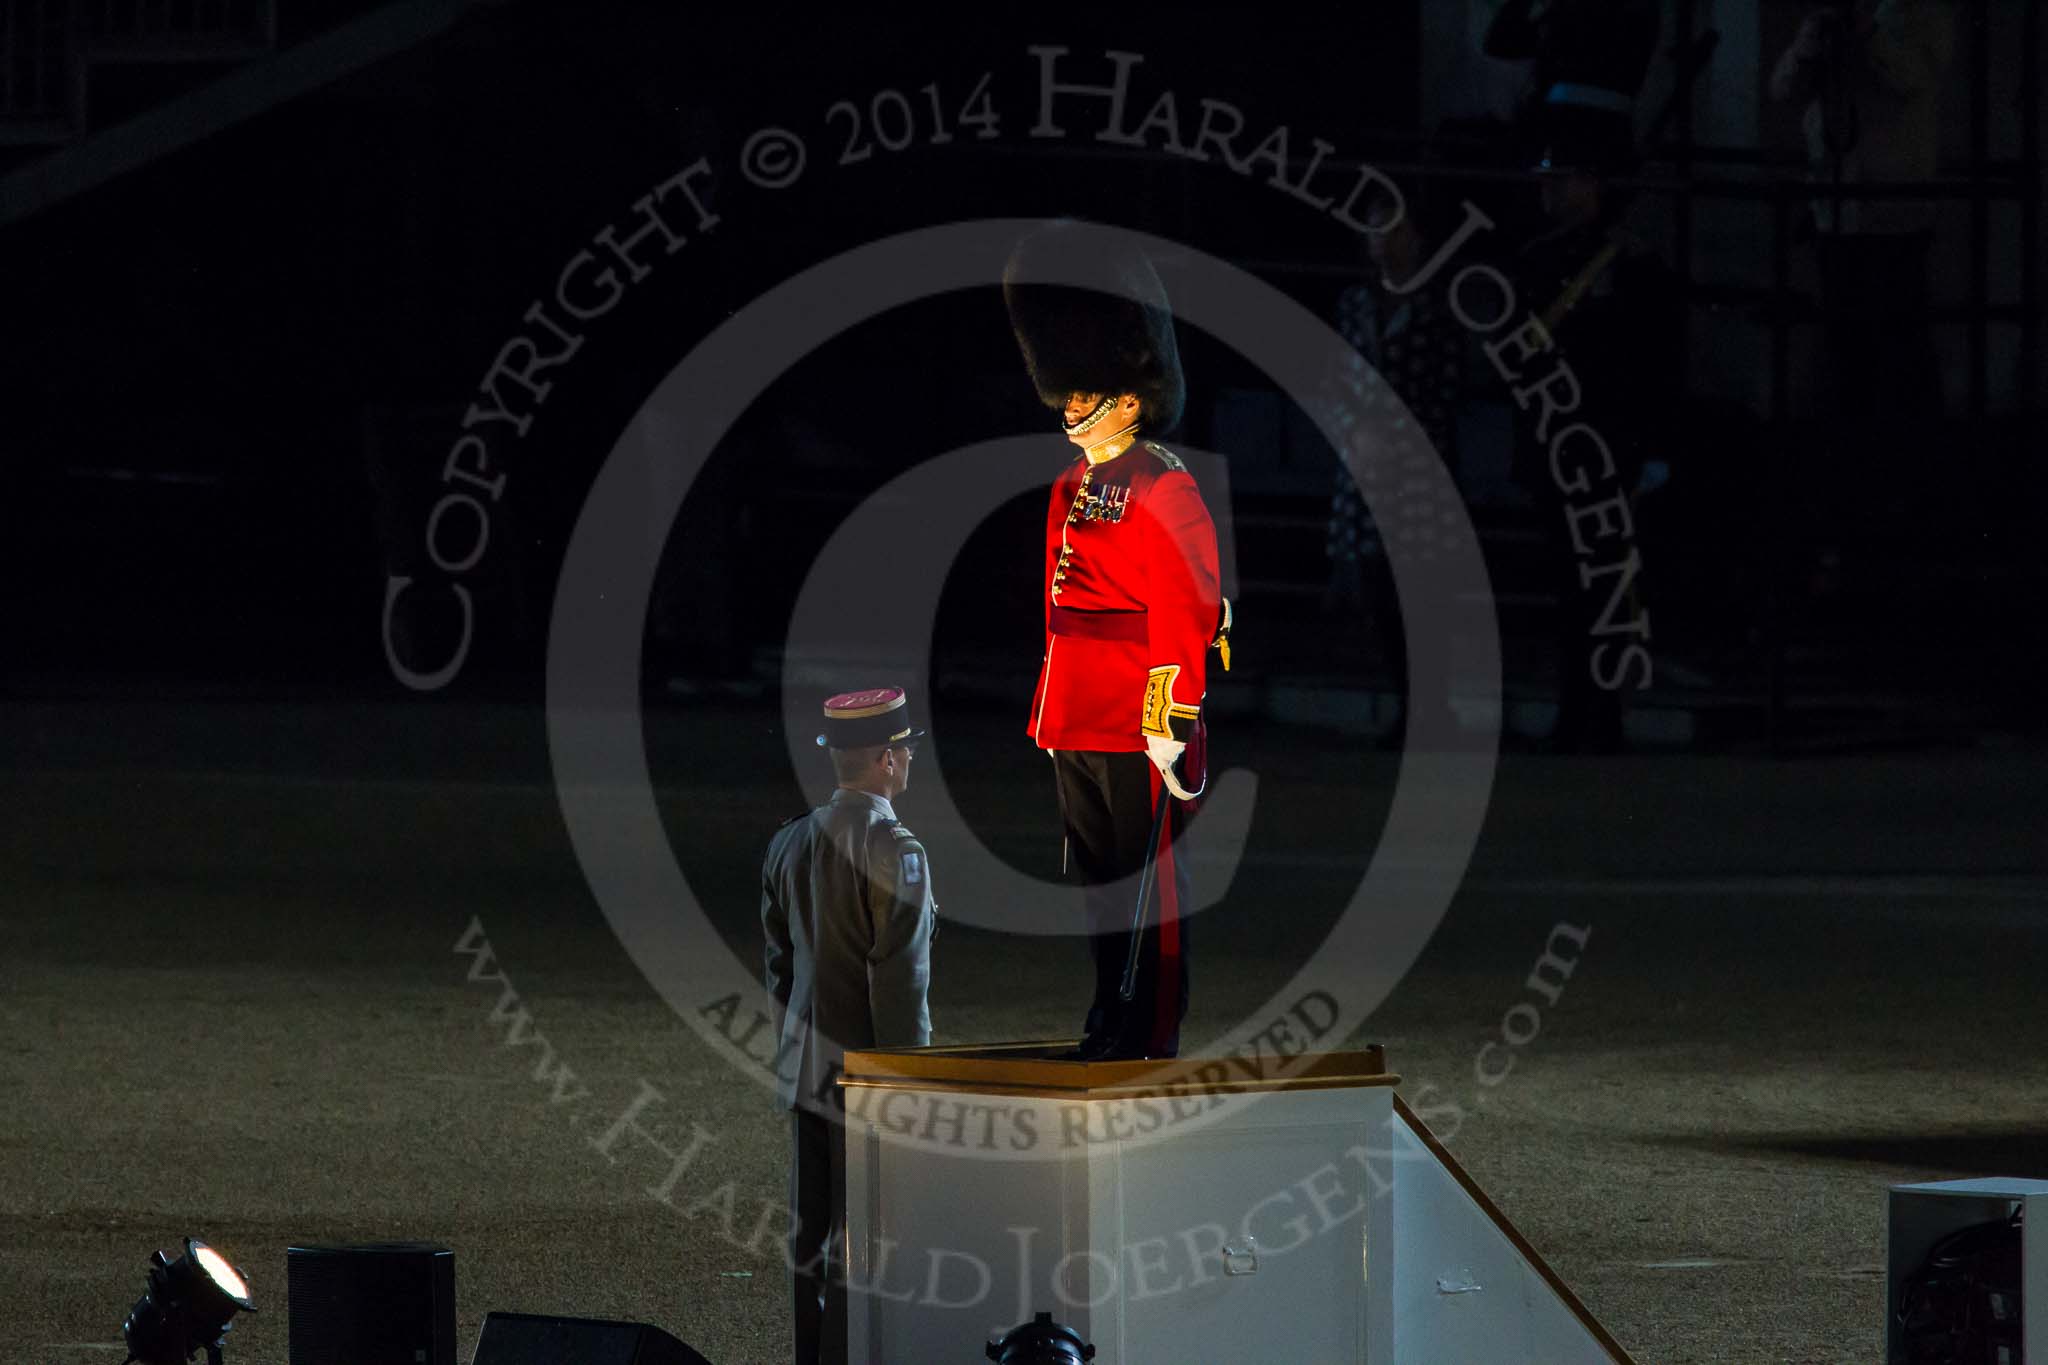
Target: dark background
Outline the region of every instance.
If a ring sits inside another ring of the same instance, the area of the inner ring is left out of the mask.
[[[766,287],[860,242],[962,216],[1082,214],[1171,233],[1211,250],[1354,259],[1356,245],[1239,177],[1216,174],[1197,206],[1185,171],[1133,156],[1068,158],[1023,136],[1036,114],[1036,66],[1023,37],[1044,22],[995,19],[974,32],[832,12],[764,33],[750,15],[664,6],[501,5],[472,9],[440,36],[8,227],[8,327],[18,347],[7,446],[10,572],[39,589],[10,597],[11,673],[98,670],[248,684],[390,686],[377,629],[387,566],[416,549],[464,403],[522,313],[598,229],[629,220],[633,201],[701,155],[717,166],[710,202],[729,225],[700,236],[597,323],[523,441],[493,444],[511,481],[484,579],[476,652],[459,686],[531,688],[555,567],[585,484],[652,385],[713,326]],[[1044,427],[994,292],[880,320],[792,374],[710,472],[730,558],[716,615],[748,618],[708,638],[684,615],[653,626],[709,644],[661,660],[662,667],[721,677],[749,672],[819,536],[868,488],[959,441]],[[1413,120],[1415,15],[1389,7],[1384,21],[1351,20],[1353,42],[1371,40],[1369,77],[1334,45],[1301,43],[1273,108],[1273,82],[1194,30],[1098,14],[1069,69],[1089,80],[1119,42],[1148,53],[1148,77],[1194,92],[1240,102],[1252,117],[1355,141],[1356,129]],[[888,87],[908,92],[923,123],[911,150],[834,168],[847,124],[826,122],[826,105]],[[735,168],[743,135],[765,122],[797,127],[811,143],[811,167],[800,186],[772,195],[743,183]],[[1004,125],[1000,140],[930,148],[925,82],[941,81],[949,118],[984,71]],[[1034,560],[1010,556],[1004,586],[1028,604]]]
[[[1130,119],[1170,87],[1190,137],[1205,95],[1244,109],[1252,141],[1284,122],[1298,170],[1313,136],[1387,166],[1440,212],[1469,195],[1496,216],[1486,252],[1507,260],[1539,228],[1532,185],[1500,123],[1422,79],[1445,59],[1414,4],[1371,3],[1340,16],[1264,14],[1243,44],[1212,23],[1090,12],[1085,43],[1056,11],[940,23],[830,13],[764,29],[752,15],[659,6],[457,5],[384,57],[160,155],[130,154],[105,181],[42,208],[20,200],[4,228],[10,378],[5,447],[8,687],[61,696],[80,679],[397,695],[379,637],[386,577],[423,574],[394,631],[420,661],[447,657],[451,621],[421,547],[440,462],[491,359],[571,256],[654,186],[700,155],[712,160],[723,229],[699,235],[595,324],[520,441],[491,441],[508,483],[484,561],[464,579],[479,596],[473,649],[448,692],[534,697],[557,561],[589,477],[640,400],[697,339],[764,288],[859,242],[961,216],[1078,214],[1154,231],[1250,267],[1327,317],[1339,289],[1363,278],[1359,239],[1268,185],[1209,162],[1022,135],[1036,116],[1035,42],[1065,42],[1072,79],[1101,79],[1111,47],[1143,52]],[[2031,371],[2012,304],[1991,321],[1988,355],[1969,351],[1970,299],[1941,300],[1946,415],[1925,456],[1870,460],[1873,480],[1916,467],[1915,510],[1817,595],[1805,506],[1859,470],[1819,467],[1809,252],[1792,231],[1784,295],[1726,285],[1730,272],[1770,277],[1769,212],[1714,229],[1799,180],[1795,119],[1765,104],[1755,146],[1692,156],[1675,119],[1641,167],[1636,219],[1684,298],[1666,345],[1646,346],[1640,375],[1601,376],[1674,394],[1652,451],[1672,480],[1638,528],[1662,668],[1652,702],[1695,718],[1668,733],[1710,745],[2034,727],[2024,684],[2041,654]],[[993,290],[880,318],[801,365],[719,451],[678,524],[647,640],[650,681],[773,679],[785,605],[822,536],[872,487],[955,443],[1041,427]],[[1384,692],[1394,684],[1372,649],[1332,658],[1317,610],[1322,522],[1336,461],[1229,353],[1189,334],[1190,443],[1231,448],[1246,622],[1263,634],[1239,683],[1306,674]],[[1945,116],[1955,175],[1992,195],[1991,304],[2009,297],[2038,242],[2014,242],[2017,144],[2003,105],[1980,162],[1968,138],[1976,59],[2014,89],[2018,8],[1983,11],[1995,47],[1977,54],[1966,4]],[[1465,480],[1509,633],[1510,696],[1548,696],[1550,583],[1526,546],[1543,531],[1522,490],[1496,473]],[[8,149],[18,173],[45,157],[92,161],[110,128],[154,115],[253,61],[100,61],[59,145]],[[962,575],[984,585],[982,611],[950,613],[939,648],[1000,645],[1032,630],[1034,513],[1022,502],[972,543]],[[846,127],[826,106],[900,88],[921,122],[908,150],[832,167]],[[736,175],[739,143],[766,122],[805,133],[812,165],[796,188],[767,193]],[[925,83],[938,80],[950,109],[985,71],[1003,136],[927,146]],[[1722,48],[1701,87],[1769,62],[1800,10],[1775,3],[1750,20],[1755,51]],[[1505,387],[1474,362],[1465,407],[1493,423],[1467,460],[1498,466],[1509,418]],[[264,52],[332,33],[366,6],[283,7]],[[20,104],[30,57],[46,49],[42,82],[64,74],[18,7],[11,56]],[[132,12],[130,42],[177,52],[174,20]],[[1668,99],[1672,14],[1643,104]],[[216,24],[258,30],[264,7],[227,6]],[[1683,202],[1690,205],[1690,262],[1671,257]]]

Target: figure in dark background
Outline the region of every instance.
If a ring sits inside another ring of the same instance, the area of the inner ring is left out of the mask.
[[[887,688],[835,696],[824,704],[824,732],[817,741],[829,749],[837,786],[826,804],[784,824],[769,844],[762,872],[761,911],[765,941],[764,977],[776,1011],[778,1103],[792,1115],[789,1256],[793,1282],[795,1356],[800,1365],[834,1365],[847,1359],[843,1232],[845,1190],[837,1076],[845,1049],[929,1045],[929,950],[937,922],[929,859],[917,838],[897,820],[891,801],[907,788],[912,756],[925,731],[913,725],[903,690]]]
[[[1521,297],[1551,333],[1585,392],[1585,407],[1574,416],[1595,425],[1614,453],[1617,491],[1634,492],[1643,468],[1642,436],[1656,396],[1669,397],[1676,367],[1667,347],[1678,336],[1676,316],[1659,316],[1652,259],[1622,227],[1625,198],[1607,183],[1636,166],[1637,101],[1661,32],[1657,0],[1505,0],[1484,37],[1484,51],[1492,57],[1533,63],[1517,119],[1515,149],[1522,165],[1535,158],[1541,172],[1542,227],[1515,262]],[[1538,506],[1557,607],[1558,721],[1548,745],[1561,752],[1613,752],[1623,747],[1621,697],[1595,676],[1601,595],[1584,585],[1567,518],[1571,508],[1526,420],[1519,424],[1513,471]]]
[[[1609,161],[1624,157],[1632,146],[1636,101],[1657,45],[1661,24],[1658,0],[1505,0],[1483,37],[1483,51],[1492,58],[1531,61],[1530,78],[1517,114],[1518,160],[1525,162],[1561,136],[1587,147],[1599,139],[1601,152]]]
[[[1889,532],[1900,529],[1916,497],[1915,474],[1930,467],[1922,455],[1942,406],[1939,368],[1928,320],[1928,255],[1938,206],[1922,199],[1857,199],[1821,192],[1811,202],[1822,307],[1830,454],[1812,516],[1837,539],[1852,520],[1864,522],[1891,555]],[[1931,179],[1938,167],[1941,84],[1954,49],[1954,13],[1947,0],[1883,0],[1875,4],[1830,4],[1810,11],[1771,75],[1772,97],[1805,104],[1803,122],[1812,173],[1821,186],[1840,188],[1864,182],[1907,183]]]
[[[1618,160],[1616,130],[1595,128],[1585,137],[1562,132],[1552,140],[1539,167],[1542,210],[1550,229],[1523,248],[1515,265],[1520,294],[1576,377],[1580,398],[1571,420],[1593,427],[1614,459],[1589,489],[1572,491],[1561,487],[1535,429],[1535,408],[1520,419],[1513,470],[1537,505],[1557,602],[1558,720],[1549,746],[1560,752],[1616,752],[1624,746],[1622,686],[1639,686],[1639,678],[1601,677],[1602,614],[1608,611],[1607,591],[1583,577],[1587,559],[1574,537],[1572,510],[1614,495],[1639,495],[1648,451],[1663,440],[1661,428],[1677,398],[1680,303],[1670,271],[1626,229],[1626,198],[1608,183],[1628,163]]]
[[[1387,556],[1388,539],[1426,560],[1460,523],[1458,508],[1430,503],[1427,467],[1440,460],[1455,478],[1457,417],[1468,338],[1439,287],[1407,288],[1430,258],[1439,235],[1419,199],[1402,204],[1388,194],[1371,207],[1367,280],[1342,289],[1336,303],[1336,328],[1354,351],[1328,379],[1327,411],[1351,442],[1350,463],[1337,471],[1326,545],[1331,570],[1325,608],[1342,620],[1363,617],[1376,638],[1404,708],[1418,704],[1408,672],[1406,630]],[[1369,420],[1387,404],[1390,389],[1420,426]],[[1447,696],[1435,690],[1421,704],[1448,708]],[[1390,743],[1402,735],[1401,716],[1386,733]]]
[[[1186,395],[1167,297],[1151,264],[1138,254],[1104,255],[1058,223],[1021,242],[1005,270],[1005,297],[1026,364],[1041,400],[1063,413],[1065,432],[1081,453],[1054,482],[1049,504],[1045,566],[1046,650],[1030,716],[1030,734],[1052,759],[1069,854],[1084,884],[1096,984],[1079,1058],[1174,1057],[1187,1002],[1188,959],[1182,910],[1189,875],[1174,845],[1205,779],[1206,652],[1228,629],[1213,522],[1184,463],[1155,439],[1177,426]],[[1154,848],[1156,910],[1138,944],[1134,994],[1122,997],[1139,873]]]

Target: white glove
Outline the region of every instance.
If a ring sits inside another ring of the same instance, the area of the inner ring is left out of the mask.
[[[1193,800],[1193,795],[1181,783],[1175,770],[1182,753],[1186,746],[1184,742],[1153,735],[1146,735],[1147,756],[1160,771],[1164,785],[1173,796],[1181,800]]]

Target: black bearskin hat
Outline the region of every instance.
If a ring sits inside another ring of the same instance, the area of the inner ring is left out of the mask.
[[[1075,393],[1135,394],[1142,403],[1141,423],[1150,436],[1166,436],[1178,425],[1186,399],[1168,296],[1148,259],[1134,250],[1107,248],[1066,221],[1052,223],[1026,237],[1013,251],[1003,275],[1005,301],[1025,363],[1042,402],[1057,410]]]

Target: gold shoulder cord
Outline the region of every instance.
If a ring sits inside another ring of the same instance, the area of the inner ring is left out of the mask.
[[[1572,278],[1541,316],[1544,329],[1553,332],[1564,319],[1577,305],[1621,252],[1623,244],[1622,236],[1616,232],[1578,274]]]

